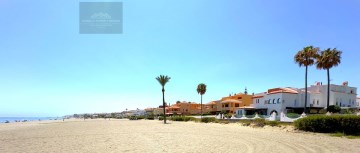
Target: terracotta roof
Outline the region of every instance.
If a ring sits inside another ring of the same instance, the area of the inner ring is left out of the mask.
[[[285,93],[298,94],[298,91],[294,90],[296,89],[288,88],[272,88],[274,89],[270,89],[268,90],[268,94]]]
[[[255,95],[251,98],[260,98],[264,97],[264,95]]]
[[[225,100],[224,100],[220,103],[228,103],[232,102],[237,103],[242,103],[242,101],[234,99],[227,99]]]
[[[212,105],[210,104],[215,104],[217,103],[213,101],[206,104]]]

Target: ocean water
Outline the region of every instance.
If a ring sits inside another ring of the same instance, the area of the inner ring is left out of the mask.
[[[53,120],[57,119],[58,120],[62,120],[62,118],[60,117],[0,117],[0,123],[3,123],[7,121],[11,122],[20,121],[21,121],[21,122],[25,120],[30,121],[49,120]]]

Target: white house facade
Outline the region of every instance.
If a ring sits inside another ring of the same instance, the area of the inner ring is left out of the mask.
[[[305,88],[300,89],[287,87],[285,88],[274,88],[270,89],[266,92],[253,95],[253,104],[249,107],[241,107],[236,111],[237,115],[259,113],[257,114],[268,115],[275,111],[278,115],[282,112],[287,113],[293,112],[301,114],[304,110],[305,102]],[[347,82],[345,82],[341,85],[330,85],[330,98],[329,105],[337,105],[343,108],[360,108],[360,104],[359,99],[356,99],[357,92],[357,88],[348,86]],[[327,85],[322,85],[321,83],[317,83],[309,87],[308,88],[307,104],[306,106],[307,110],[310,110],[310,113],[318,113],[320,109],[326,108],[327,104]]]

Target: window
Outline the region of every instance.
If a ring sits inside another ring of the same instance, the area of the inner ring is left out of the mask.
[[[298,105],[297,104],[297,101],[295,99],[294,101],[294,106]]]
[[[268,102],[268,104],[271,104],[271,99],[269,99]]]
[[[277,99],[277,104],[280,104],[280,98]]]
[[[319,100],[317,100],[317,105],[319,105]]]
[[[273,99],[273,104],[277,104],[275,102],[275,99]]]
[[[338,102],[336,102],[336,105],[338,105]]]
[[[315,104],[315,99],[313,99],[313,104]]]
[[[239,103],[238,105],[236,102],[235,107],[239,107]]]

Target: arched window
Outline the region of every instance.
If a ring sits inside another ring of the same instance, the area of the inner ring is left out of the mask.
[[[319,100],[317,100],[317,105],[319,105]]]
[[[280,98],[277,99],[277,104],[280,104]]]
[[[268,102],[268,104],[271,104],[271,99],[269,99]]]
[[[275,102],[275,99],[273,99],[273,104],[277,104]]]

